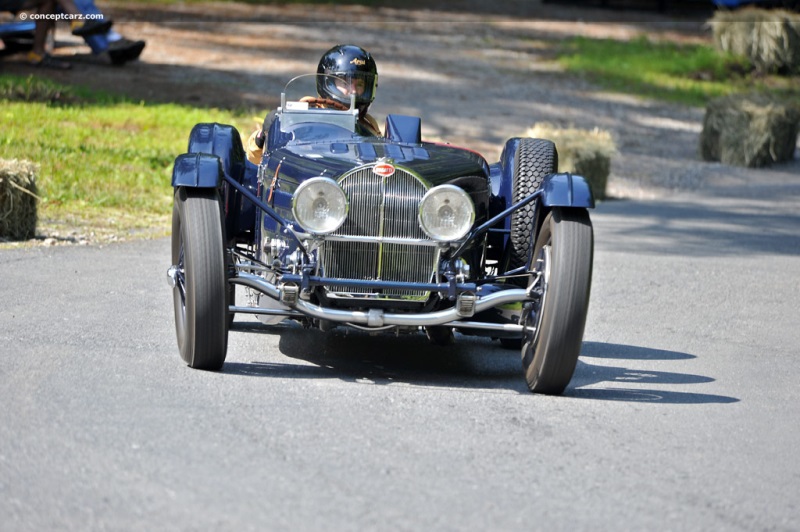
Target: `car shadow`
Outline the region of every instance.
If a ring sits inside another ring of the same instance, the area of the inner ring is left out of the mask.
[[[380,385],[399,383],[416,386],[449,387],[462,389],[505,390],[528,394],[521,372],[517,352],[503,349],[490,339],[459,336],[455,344],[448,346],[432,345],[423,334],[405,334],[397,336],[388,334],[372,335],[368,333],[340,327],[328,332],[303,328],[290,322],[262,328],[250,321],[244,330],[255,331],[279,335],[278,348],[288,359],[305,362],[305,364],[253,362],[248,363],[226,362],[222,372],[254,376],[258,375],[285,378],[333,378],[347,381]],[[237,323],[236,330],[243,330],[243,326]]]
[[[486,338],[458,336],[455,344],[448,346],[433,346],[423,334],[389,335],[374,335],[342,328],[327,332],[306,329],[292,323],[266,327],[256,323],[236,323],[235,330],[279,335],[278,348],[288,359],[286,363],[260,361],[224,363],[223,373],[243,376],[300,379],[335,379],[357,383],[378,385],[399,384],[420,387],[430,387],[491,392],[530,394],[524,379],[518,352],[501,348],[498,343]],[[697,357],[685,353],[634,346],[584,341],[580,358],[571,382],[563,396],[579,399],[683,404],[738,403],[736,398],[695,392],[660,389],[661,385],[686,387],[714,382],[712,377],[677,372],[653,371],[637,367],[636,361],[664,360],[679,363]],[[623,360],[626,364],[618,366],[591,363],[592,359]]]
[[[687,386],[715,382],[713,378],[700,375],[676,372],[657,371],[636,368],[635,361],[682,361],[694,359],[695,355],[679,352],[626,345],[594,342],[584,342],[576,371],[565,395],[578,398],[601,400],[679,404],[735,403],[740,399],[720,395],[660,389],[656,385],[672,385]],[[619,360],[625,361],[625,365],[617,366],[590,363],[591,359]],[[617,385],[634,385],[629,387],[610,386],[604,389],[597,386],[607,383]]]

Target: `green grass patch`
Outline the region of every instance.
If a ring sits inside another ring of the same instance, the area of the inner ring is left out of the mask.
[[[712,98],[729,94],[759,90],[766,90],[784,92],[790,97],[800,95],[800,78],[785,78],[756,75],[748,60],[718,52],[710,45],[685,45],[668,42],[653,42],[644,37],[628,41],[574,37],[563,42],[558,49],[558,61],[567,71],[587,76],[596,83],[612,91],[635,94],[695,106],[703,106]]]
[[[195,108],[174,104],[150,104],[77,87],[63,86],[39,79],[0,75],[0,97],[3,128],[0,132],[0,157],[7,159],[26,159],[41,165],[37,183],[42,202],[39,207],[40,219],[73,217],[93,225],[99,220],[114,220],[118,229],[139,227],[139,220],[167,220],[172,204],[171,172],[175,157],[186,150],[189,132],[196,123],[214,121],[234,124],[240,129],[253,127],[250,115],[215,109]]]

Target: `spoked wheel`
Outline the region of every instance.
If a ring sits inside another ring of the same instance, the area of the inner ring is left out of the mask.
[[[583,209],[565,209],[555,208],[546,216],[534,248],[530,289],[536,296],[536,301],[526,305],[523,315],[524,333],[522,352],[522,363],[528,386],[532,392],[547,394],[561,394],[572,378],[580,351],[588,309],[591,281],[593,254],[593,231],[587,211]]]
[[[226,357],[228,325],[228,289],[226,275],[222,221],[218,195],[215,190],[178,187],[175,193],[173,212],[172,243],[173,278],[175,286],[173,291],[176,331],[181,358],[192,368],[218,371],[223,365]]]
[[[236,305],[236,285],[232,283],[227,283],[227,308]],[[227,266],[226,279],[228,278],[228,273],[235,270],[236,259],[229,255],[228,256],[228,260],[229,262]],[[229,331],[235,319],[235,312],[228,312],[226,323]]]

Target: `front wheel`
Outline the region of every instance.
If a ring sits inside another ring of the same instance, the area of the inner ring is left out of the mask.
[[[534,247],[530,290],[537,295],[537,300],[526,307],[523,320],[525,328],[522,350],[522,363],[529,389],[533,392],[556,395],[562,393],[572,378],[580,351],[588,309],[593,259],[593,232],[588,213],[585,209],[566,209],[554,208],[546,217]]]
[[[172,256],[175,284],[173,292],[176,332],[181,357],[192,368],[218,371],[223,365],[226,357],[228,325],[228,290],[226,274],[222,221],[218,194],[215,190],[180,188],[175,191],[172,228]]]

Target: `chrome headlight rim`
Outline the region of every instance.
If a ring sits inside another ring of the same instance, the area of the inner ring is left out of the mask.
[[[433,240],[439,242],[456,242],[461,240],[467,235],[474,225],[475,217],[475,208],[471,198],[468,193],[461,188],[454,185],[446,184],[436,186],[430,189],[422,198],[419,205],[418,219],[420,226],[427,235]],[[430,201],[436,201],[435,197],[444,194],[451,199],[456,198],[462,203],[458,205],[458,209],[468,209],[467,216],[463,218],[461,226],[457,232],[446,234],[438,233],[426,223],[426,218],[424,211]]]
[[[292,197],[291,206],[292,214],[296,222],[307,232],[314,235],[326,235],[332,233],[340,228],[346,220],[349,212],[349,199],[337,182],[330,178],[319,176],[304,180],[297,188]],[[332,194],[335,200],[339,200],[343,205],[341,215],[337,218],[333,224],[329,224],[323,227],[318,226],[306,219],[300,209],[301,202],[307,201],[306,195],[311,193],[312,187],[321,187]]]

